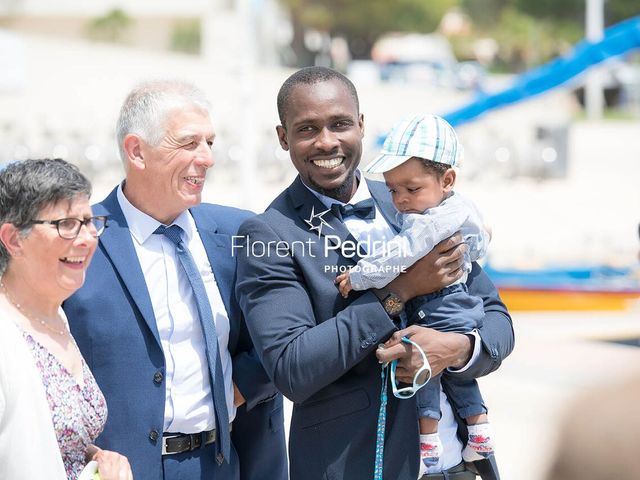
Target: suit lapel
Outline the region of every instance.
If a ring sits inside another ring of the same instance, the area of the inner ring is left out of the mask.
[[[210,218],[204,218],[200,209],[196,207],[190,210],[196,224],[197,229],[213,272],[219,292],[230,321],[230,334],[229,345],[233,345],[239,331],[237,318],[239,312],[233,300],[233,291],[235,280],[235,262],[231,254],[231,237],[227,234],[218,233],[216,223]]]
[[[140,312],[156,341],[160,346],[160,341],[154,313],[150,297],[129,229],[117,199],[117,187],[110,194],[104,201],[94,207],[94,214],[105,214],[109,216],[108,227],[100,238],[99,244],[114,266],[124,285]]]
[[[220,234],[210,230],[203,230],[199,228],[198,231],[202,241],[213,272],[215,276],[225,308],[229,311],[231,307],[231,297],[232,283],[234,275],[233,266],[233,262],[230,262],[231,243],[229,235]]]

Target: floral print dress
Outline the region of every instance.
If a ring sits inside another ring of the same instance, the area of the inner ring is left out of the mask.
[[[53,354],[27,333],[23,332],[24,337],[33,355],[44,385],[47,399],[64,465],[69,480],[76,480],[86,463],[85,456],[87,448],[102,431],[107,418],[107,408],[105,399],[86,363],[82,357],[83,384],[79,385],[74,377],[58,360]]]

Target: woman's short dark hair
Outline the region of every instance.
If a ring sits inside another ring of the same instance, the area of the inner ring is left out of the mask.
[[[25,236],[29,233],[31,226],[30,222],[38,217],[39,213],[44,209],[65,200],[71,200],[80,195],[91,196],[91,185],[88,179],[79,171],[77,167],[61,159],[42,159],[12,162],[0,171],[0,224],[10,223],[17,227]],[[0,241],[0,274],[5,271],[10,260],[10,256],[4,245]]]

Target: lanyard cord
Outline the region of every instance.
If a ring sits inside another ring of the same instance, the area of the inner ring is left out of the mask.
[[[387,393],[388,387],[389,376],[391,376],[393,393],[397,398],[405,399],[413,397],[418,390],[428,383],[431,378],[431,368],[426,355],[420,346],[416,344],[407,337],[402,337],[401,341],[419,349],[423,360],[423,365],[414,376],[413,386],[408,388],[396,389],[395,373],[397,364],[397,359],[385,364],[381,364],[381,383],[380,406],[377,425],[376,448],[374,467],[374,480],[383,480],[384,447],[385,439],[386,417],[386,410],[388,397]],[[429,374],[426,379],[419,383],[416,379],[425,373]]]
[[[383,364],[381,367],[381,381],[380,406],[377,425],[376,450],[374,468],[374,480],[383,480],[384,447],[385,439],[386,415],[387,398],[388,373],[388,364]]]

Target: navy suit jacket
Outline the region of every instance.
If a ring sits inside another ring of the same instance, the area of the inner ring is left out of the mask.
[[[109,412],[105,429],[96,442],[100,447],[118,452],[128,457],[136,480],[157,480],[162,478],[161,446],[165,400],[165,364],[151,301],[131,236],[114,189],[106,199],[92,208],[95,215],[109,215],[108,227],[100,238],[99,246],[88,269],[84,286],[63,304],[74,337],[106,398]],[[236,261],[231,255],[231,236],[235,234],[241,222],[251,216],[250,212],[214,205],[204,204],[190,210],[205,248],[230,320],[229,350],[233,359],[233,379],[248,403],[239,408],[233,427],[232,438],[240,460],[241,480],[287,479],[287,463],[284,437],[282,399],[266,374],[254,350],[234,294]]]
[[[329,211],[321,216],[329,225],[323,225],[319,236],[306,221],[318,226],[319,218],[311,219],[312,209],[315,216],[327,209],[297,178],[262,214],[249,219],[241,226],[239,234],[246,236],[251,249],[238,257],[237,295],[256,348],[260,353],[266,370],[280,391],[295,402],[289,440],[291,480],[370,479],[373,475],[377,420],[380,402],[381,369],[374,354],[377,344],[387,339],[397,329],[372,292],[353,292],[346,300],[340,295],[334,282],[336,275],[335,267],[347,267],[355,264],[359,258],[335,247],[354,240],[342,222]],[[469,293],[483,298],[486,316],[480,332],[482,346],[479,358],[462,376],[471,378],[486,374],[496,369],[513,348],[513,332],[510,318],[493,285],[479,266],[475,264],[468,280]],[[417,479],[419,461],[417,412],[414,399],[399,400],[389,394],[384,461],[384,478],[401,479]],[[368,182],[371,193],[388,222],[396,228],[395,213],[387,188],[381,182]]]

